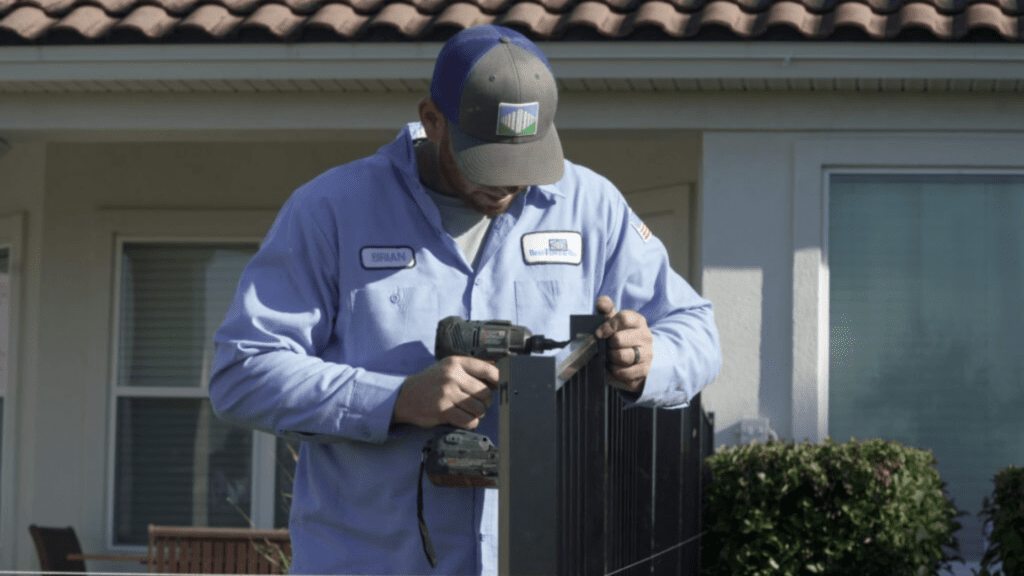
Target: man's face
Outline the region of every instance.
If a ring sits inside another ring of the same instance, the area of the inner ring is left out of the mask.
[[[457,167],[452,150],[448,133],[446,129],[442,133],[438,145],[439,165],[441,176],[450,189],[458,195],[464,202],[478,211],[488,216],[497,216],[507,211],[517,194],[525,190],[526,186],[504,187],[493,187],[476,184],[466,180]]]

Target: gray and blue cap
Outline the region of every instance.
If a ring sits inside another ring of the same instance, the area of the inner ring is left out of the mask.
[[[550,184],[561,179],[564,169],[562,148],[554,123],[558,95],[555,80],[546,57],[534,43],[520,33],[505,27],[488,25],[465,29],[454,36],[444,45],[437,59],[431,85],[431,97],[446,118],[456,164],[465,178],[474,183],[489,186],[516,186]]]

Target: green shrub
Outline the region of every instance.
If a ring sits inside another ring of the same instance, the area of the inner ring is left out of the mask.
[[[1018,575],[1024,573],[1024,469],[1016,466],[1010,466],[998,471],[993,478],[994,490],[991,496],[986,496],[983,501],[983,507],[979,515],[984,524],[992,527],[987,549],[982,558],[980,571],[973,572],[982,576]],[[1001,562],[1002,570],[994,569],[994,565]]]
[[[705,575],[791,576],[817,574],[840,575],[932,575],[961,557],[954,533],[961,525],[954,519],[962,514],[946,496],[931,452],[877,439],[836,445],[829,437],[823,444],[773,442],[728,448],[706,459],[711,484],[704,489],[704,527],[708,532],[702,542],[702,561]]]

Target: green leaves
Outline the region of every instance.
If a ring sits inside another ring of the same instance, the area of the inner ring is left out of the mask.
[[[822,444],[773,442],[722,449],[705,462],[715,480],[704,489],[704,524],[711,527],[703,542],[704,573],[708,576],[760,574],[806,576],[810,574],[888,576],[933,573],[956,556],[958,547],[953,534],[960,525],[953,519],[959,514],[945,494],[931,452],[877,439],[837,444],[829,438]]]
[[[994,565],[1001,563],[1004,574],[1017,574],[1024,573],[1024,469],[1016,466],[1009,466],[998,471],[993,478],[994,492],[983,499],[983,507],[979,515],[984,524],[991,527],[989,538],[989,546],[982,558],[980,574],[985,576],[1002,574],[998,571],[991,571]]]

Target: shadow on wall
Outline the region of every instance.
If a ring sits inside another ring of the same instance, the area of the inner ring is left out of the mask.
[[[714,439],[716,447],[724,445],[732,446],[749,444],[755,440],[762,444],[770,440],[779,440],[779,435],[770,427],[770,419],[766,417],[745,418],[732,425],[716,431]]]

